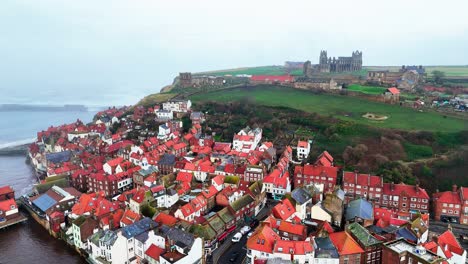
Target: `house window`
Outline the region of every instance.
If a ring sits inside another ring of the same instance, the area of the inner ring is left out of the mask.
[[[406,203],[403,203],[402,206],[405,207],[406,207]]]

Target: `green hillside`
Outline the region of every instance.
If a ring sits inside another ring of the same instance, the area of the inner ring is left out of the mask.
[[[273,106],[281,106],[288,107],[309,112],[314,112],[323,115],[356,122],[362,124],[385,128],[390,128],[408,130],[420,130],[446,132],[452,132],[464,130],[468,130],[468,121],[451,117],[446,117],[438,113],[432,112],[420,112],[409,108],[374,102],[354,97],[324,94],[315,94],[311,92],[286,87],[266,86],[258,86],[256,87],[242,88],[198,94],[191,97],[194,102],[211,101],[222,102],[250,100],[262,105]],[[361,116],[368,112],[389,117],[384,121],[371,121]]]

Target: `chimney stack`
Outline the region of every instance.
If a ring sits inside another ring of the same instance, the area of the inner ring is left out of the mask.
[[[452,192],[457,192],[457,185],[455,184],[453,185],[452,186]]]
[[[392,181],[390,185],[390,188],[392,192],[394,189],[394,182]]]

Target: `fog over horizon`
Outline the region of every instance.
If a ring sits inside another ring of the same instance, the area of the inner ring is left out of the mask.
[[[353,50],[363,50],[363,65],[468,65],[468,20],[466,16],[468,0],[428,1],[407,1],[403,0],[381,1],[362,0],[348,1],[328,0],[283,2],[285,1],[220,1],[90,0],[71,1],[57,0],[3,0],[0,4],[0,53],[2,60],[0,64],[0,104],[9,103],[111,105],[134,104],[145,95],[157,92],[180,72],[188,71],[193,72],[267,65],[281,65],[286,61],[310,61],[317,64],[320,50],[327,50],[329,56],[349,56]]]

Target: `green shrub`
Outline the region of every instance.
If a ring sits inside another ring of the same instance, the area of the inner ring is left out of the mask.
[[[431,157],[433,156],[433,149],[429,146],[423,145],[419,145],[408,143],[404,143],[404,148],[407,155],[407,160],[411,161],[414,160]]]

